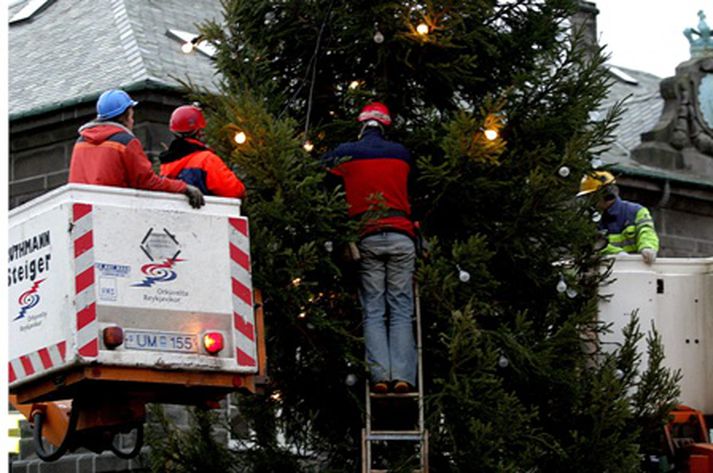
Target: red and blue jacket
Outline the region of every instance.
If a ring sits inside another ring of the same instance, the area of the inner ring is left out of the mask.
[[[213,152],[210,148],[200,141],[192,138],[176,138],[171,144],[167,150],[160,154],[161,174],[166,177],[179,179],[198,188],[206,195],[235,198],[244,198],[246,191],[245,186],[225,164],[221,158]]]
[[[180,193],[185,192],[186,184],[179,180],[162,178],[155,174],[148,158],[143,151],[140,141],[122,124],[111,122],[91,122],[79,128],[80,136],[73,148],[68,182],[75,183],[99,185]]]
[[[366,128],[360,141],[341,143],[337,148],[323,156],[323,164],[328,168],[330,173],[342,179],[349,208],[349,216],[353,218],[361,218],[369,211],[379,216],[366,221],[362,236],[382,231],[393,231],[407,234],[415,238],[414,227],[411,217],[411,207],[408,193],[409,179],[413,166],[412,158],[408,150],[401,144],[385,140],[377,127]]]

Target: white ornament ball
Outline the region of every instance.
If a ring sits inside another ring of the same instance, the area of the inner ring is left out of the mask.
[[[378,31],[374,34],[373,39],[373,41],[378,44],[380,44],[384,42],[384,35],[379,31]]]
[[[469,282],[471,276],[470,275],[467,271],[461,270],[459,272],[459,278],[461,282],[465,283]]]
[[[333,242],[331,241],[327,241],[324,243],[324,247],[327,252],[331,253],[333,250]]]
[[[567,285],[564,279],[560,279],[556,287],[557,292],[562,293],[566,291],[567,289]]]
[[[591,217],[591,220],[596,223],[597,223],[601,220],[602,216],[601,213],[597,212],[594,212]]]
[[[602,166],[603,163],[601,159],[597,158],[594,158],[591,162],[591,164],[592,168],[597,169]]]
[[[509,366],[509,362],[508,358],[503,355],[501,355],[498,361],[498,366],[502,368],[505,368]]]
[[[570,299],[574,299],[578,294],[578,292],[573,288],[569,288],[566,290],[566,294]]]
[[[351,373],[347,375],[345,379],[345,384],[348,386],[354,386],[357,382],[357,376]]]
[[[570,171],[569,167],[565,166],[561,166],[563,167],[560,167],[558,172],[561,177],[565,178],[569,176],[570,175]]]
[[[618,369],[615,372],[615,374],[616,378],[622,380],[624,376],[624,372],[622,370]]]

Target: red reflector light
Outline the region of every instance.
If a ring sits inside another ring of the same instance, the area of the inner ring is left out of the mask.
[[[103,337],[104,345],[109,349],[113,349],[121,345],[124,341],[123,334],[123,328],[116,326],[111,326],[103,329]]]
[[[208,353],[212,354],[216,354],[221,351],[224,347],[224,342],[223,335],[218,332],[208,332],[203,335],[203,343],[205,348]]]

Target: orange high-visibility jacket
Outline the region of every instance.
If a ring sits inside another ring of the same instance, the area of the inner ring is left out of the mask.
[[[221,158],[203,143],[195,139],[189,138],[177,138],[171,144],[168,150],[160,154],[161,166],[161,174],[166,177],[179,179],[198,188],[206,195],[236,198],[244,198],[246,191],[244,185],[226,165]]]
[[[162,178],[155,174],[148,157],[144,153],[140,142],[128,129],[117,123],[109,122],[91,122],[80,128],[80,137],[75,144],[70,162],[69,182],[130,188],[179,193],[185,192],[186,184],[179,180]]]

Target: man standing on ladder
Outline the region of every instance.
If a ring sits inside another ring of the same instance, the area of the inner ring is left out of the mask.
[[[384,139],[384,127],[390,126],[392,122],[388,108],[383,103],[373,102],[364,107],[357,118],[362,125],[358,141],[341,144],[323,157],[331,173],[343,179],[350,217],[364,222],[358,245],[360,256],[359,264],[360,282],[359,296],[362,307],[366,356],[370,369],[372,393],[386,393],[391,389],[398,394],[413,391],[416,382],[417,356],[412,324],[414,298],[412,282],[416,256],[414,225],[410,218],[411,208],[408,192],[408,183],[413,164],[409,151],[403,145]],[[388,331],[385,319],[387,314],[389,318]]]

